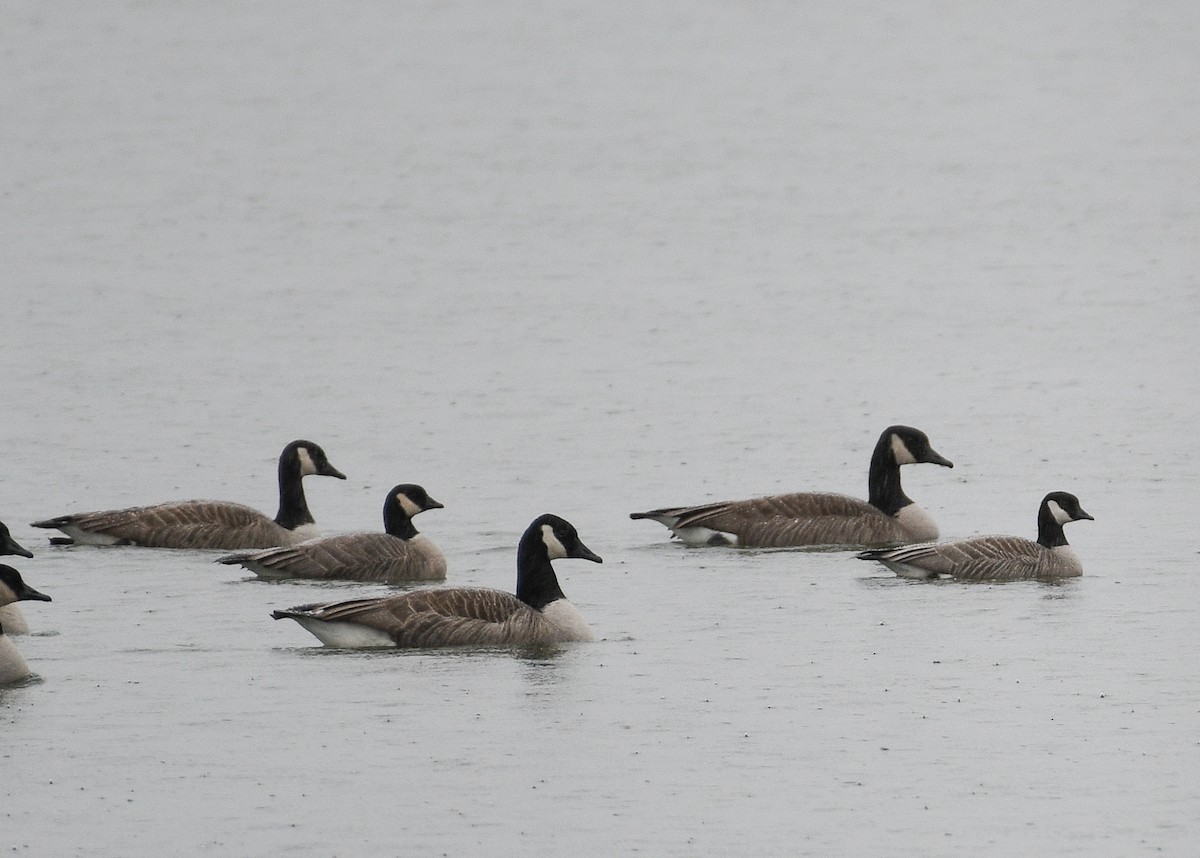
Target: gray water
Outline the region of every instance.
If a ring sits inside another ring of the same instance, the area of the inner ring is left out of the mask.
[[[1200,8],[1192,3],[523,3],[18,3],[7,3],[0,33],[0,245],[4,320],[0,516],[37,556],[14,564],[55,601],[22,606],[35,634],[15,639],[37,676],[0,692],[0,848],[17,855],[728,854],[840,856],[1193,855],[1200,846],[1200,584],[1195,536],[1200,155]],[[559,561],[561,584],[596,629],[597,642],[536,651],[345,652],[325,650],[296,624],[271,621],[272,608],[388,590],[375,585],[254,582],[202,552],[50,547],[28,521],[67,512],[201,496],[237,500],[274,513],[277,452],[297,436],[320,442],[349,481],[308,479],[309,504],[326,534],[379,528],[383,493],[396,482],[419,482],[446,506],[416,521],[448,556],[449,583],[513,588],[515,542],[532,517],[549,510],[569,518],[605,565]],[[1062,585],[913,584],[844,553],[686,550],[628,511],[805,488],[865,496],[867,460],[880,429],[897,421],[920,426],[956,468],[906,467],[905,487],[952,538],[990,531],[1034,536],[1036,504],[1048,490],[1072,490],[1095,519],[1068,528],[1086,576]]]

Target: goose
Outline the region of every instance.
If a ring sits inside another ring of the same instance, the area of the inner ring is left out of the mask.
[[[593,640],[592,633],[585,619],[563,594],[551,563],[554,559],[577,558],[599,563],[603,560],[582,543],[574,526],[556,515],[545,514],[533,520],[521,538],[518,549],[516,596],[500,590],[479,588],[429,588],[392,596],[302,606],[272,612],[275,619],[292,618],[328,646],[357,648],[390,646],[410,648],[464,645],[535,644]]]
[[[0,606],[7,606],[17,601],[28,600],[51,601],[50,597],[31,588],[23,580],[19,572],[13,567],[0,564]],[[27,664],[6,633],[4,625],[0,621],[0,684],[6,684],[26,678],[30,672]]]
[[[857,555],[859,559],[879,561],[900,576],[927,579],[944,575],[959,579],[1003,581],[1076,577],[1082,575],[1082,564],[1065,538],[1063,527],[1068,522],[1095,519],[1083,509],[1076,495],[1061,491],[1048,493],[1040,504],[1038,514],[1038,538],[1036,542],[1017,536],[983,536],[951,541],[865,551]]]
[[[17,555],[29,558],[33,558],[33,554],[29,551],[17,543],[12,537],[9,529],[5,523],[0,520],[0,555]]]
[[[29,626],[23,614],[15,604],[0,606],[0,623],[9,635],[29,634]],[[0,521],[0,555],[15,555],[32,558],[33,554],[17,543],[11,536],[9,529],[4,523]]]
[[[34,527],[60,529],[68,538],[51,540],[57,544],[132,545],[150,547],[188,549],[252,549],[295,544],[317,535],[315,522],[308,508],[302,484],[303,476],[319,475],[346,480],[345,475],[331,465],[323,449],[311,441],[297,440],[288,444],[281,453],[278,466],[280,502],[274,521],[249,506],[233,502],[202,500],[171,502],[148,506],[67,515],[31,523]]]
[[[400,484],[389,490],[383,506],[384,533],[362,532],[310,540],[296,545],[250,552],[239,552],[218,558],[215,562],[228,565],[240,565],[262,577],[278,578],[291,577],[386,582],[444,580],[446,572],[445,558],[435,544],[415,529],[411,518],[424,510],[443,508],[443,504],[431,498],[423,487],[413,484]]]
[[[882,431],[869,464],[869,501],[832,493],[795,493],[685,507],[674,507],[632,513],[629,518],[656,520],[670,529],[673,535],[689,546],[721,545],[754,548],[814,546],[882,546],[937,539],[938,529],[934,520],[902,491],[899,468],[906,464],[931,463],[950,468],[954,465],[931,448],[927,434],[912,427],[895,424]]]

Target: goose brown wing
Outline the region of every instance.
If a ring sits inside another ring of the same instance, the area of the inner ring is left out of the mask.
[[[262,567],[270,573],[285,577],[296,577],[316,579],[342,579],[392,583],[403,580],[423,580],[445,578],[445,562],[440,552],[427,541],[406,540],[384,533],[365,532],[328,537],[249,555],[238,555],[235,562],[251,561],[251,566]]]
[[[888,559],[912,565],[939,574],[966,580],[1020,580],[1039,577],[1046,550],[1033,541],[1016,536],[983,536],[943,543],[933,543],[896,550],[889,553]]]
[[[675,528],[700,527],[738,535],[740,545],[748,547],[779,547],[830,544],[875,544],[898,540],[903,537],[895,521],[864,501],[835,493],[793,493],[696,507],[681,513]]]
[[[497,590],[478,588],[442,588],[416,591],[392,597],[358,600],[294,610],[320,620],[350,622],[375,628],[386,633],[401,647],[422,647],[448,645],[486,645],[528,640],[528,631],[544,622],[540,615],[511,594]]]
[[[89,532],[105,534],[127,543],[153,547],[210,549],[272,547],[287,539],[288,532],[254,508],[241,504],[219,501],[193,500],[65,516],[60,520]]]

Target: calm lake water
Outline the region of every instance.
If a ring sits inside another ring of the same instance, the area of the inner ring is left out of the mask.
[[[1200,228],[1200,8],[1192,3],[765,4],[657,3],[50,3],[17,0],[0,28],[4,414],[0,517],[36,556],[13,564],[55,601],[22,606],[35,634],[15,639],[37,678],[0,691],[0,849],[18,855],[798,855],[827,856],[1194,855],[1200,846],[1200,560],[1196,540]],[[29,521],[66,512],[193,497],[237,499],[273,514],[278,450],[297,436],[317,440],[349,480],[308,480],[309,504],[326,534],[378,528],[384,491],[416,481],[446,505],[416,522],[448,555],[449,583],[513,588],[517,537],[539,512],[566,516],[605,565],[560,561],[559,578],[600,639],[545,651],[333,652],[271,609],[385,587],[251,581],[202,552],[50,547]],[[904,486],[952,538],[991,531],[1034,536],[1037,501],[1049,490],[1072,490],[1095,519],[1068,528],[1086,575],[1065,585],[909,583],[847,553],[686,550],[630,510],[802,489],[865,495],[868,456],[881,428],[896,421],[920,426],[956,468],[907,467]]]

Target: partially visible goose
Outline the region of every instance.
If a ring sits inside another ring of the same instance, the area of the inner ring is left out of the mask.
[[[15,604],[0,605],[0,623],[8,635],[21,635],[29,633],[29,626],[23,614]],[[15,555],[32,558],[33,554],[17,543],[12,537],[8,527],[0,521],[0,555]]]
[[[17,570],[10,566],[0,564],[0,605],[9,605],[17,601],[30,600],[51,601],[50,597],[35,590],[26,584]],[[0,622],[0,684],[6,684],[26,678],[30,673],[27,663],[5,633],[4,625]]]
[[[303,606],[273,612],[274,619],[293,618],[327,646],[356,648],[390,646],[411,648],[462,645],[537,644],[593,640],[590,628],[576,608],[565,598],[550,561],[563,558],[579,558],[599,563],[603,560],[581,542],[574,526],[558,516],[547,514],[536,518],[524,533],[518,547],[516,596],[500,590],[477,588],[436,588],[412,591],[400,595]]]
[[[32,553],[17,543],[12,537],[9,529],[4,522],[0,522],[0,555],[17,555],[29,558],[33,557]]]
[[[260,576],[273,578],[292,577],[322,579],[341,579],[392,583],[415,580],[444,580],[446,573],[446,560],[435,544],[418,532],[412,522],[412,517],[425,510],[443,508],[443,504],[431,498],[420,485],[400,484],[390,490],[383,506],[384,533],[363,532],[321,538],[290,546],[251,552],[241,552],[220,557],[216,562],[228,565],[238,564]]]
[[[690,546],[725,545],[741,547],[862,546],[890,545],[936,539],[939,531],[933,519],[907,496],[901,487],[900,466],[925,462],[953,468],[952,463],[933,450],[925,433],[909,426],[893,425],[884,430],[875,446],[869,469],[869,501],[832,493],[792,493],[745,500],[631,513],[631,519],[651,519],[666,525],[674,535]]]
[[[1093,516],[1084,511],[1075,495],[1065,492],[1051,492],[1042,500],[1038,513],[1038,538],[1036,542],[1013,536],[985,536],[891,549],[865,551],[858,555],[859,559],[879,561],[902,577],[933,578],[943,575],[965,580],[984,580],[1003,581],[1076,577],[1082,575],[1082,564],[1066,540],[1062,525],[1072,521],[1093,520]]]
[[[281,453],[278,466],[280,505],[274,521],[249,506],[233,502],[202,500],[171,502],[149,506],[66,515],[32,523],[35,527],[60,529],[69,540],[51,540],[57,542],[105,545],[134,545],[150,547],[192,549],[236,549],[265,548],[298,543],[317,535],[315,522],[308,508],[302,484],[303,476],[321,475],[345,480],[345,475],[331,465],[323,449],[312,441],[297,440],[288,444]]]

